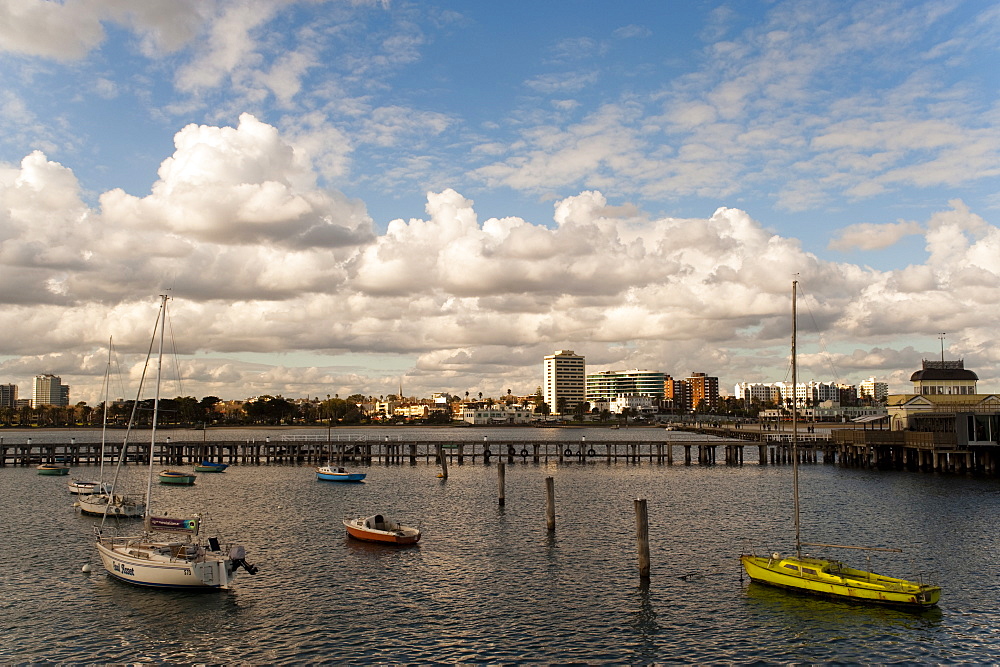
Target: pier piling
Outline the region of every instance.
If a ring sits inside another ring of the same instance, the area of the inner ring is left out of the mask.
[[[552,533],[555,529],[555,509],[554,486],[554,478],[550,476],[545,478],[546,494],[546,516],[547,530]]]
[[[499,499],[498,500],[499,506],[503,507],[505,504],[505,464],[502,462],[498,462],[497,466]]]
[[[647,503],[646,499],[634,499],[639,574],[641,579],[649,579],[650,575],[650,555],[648,531]]]

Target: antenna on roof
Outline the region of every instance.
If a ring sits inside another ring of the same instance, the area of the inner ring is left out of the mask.
[[[943,363],[945,359],[944,356],[944,340],[946,335],[947,334],[943,332],[939,334],[939,338],[941,342],[941,360]]]

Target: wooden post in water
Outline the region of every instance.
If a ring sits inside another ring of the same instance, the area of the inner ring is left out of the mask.
[[[442,468],[441,478],[448,479],[448,470],[447,459],[444,453],[441,443],[437,443],[437,455]]]
[[[498,479],[498,487],[499,497],[498,502],[501,507],[505,506],[505,464],[501,461],[497,463]]]
[[[634,499],[638,556],[639,574],[641,579],[649,579],[650,575],[650,557],[648,531],[647,503],[646,499]]]
[[[547,528],[549,532],[553,532],[555,529],[555,510],[554,487],[554,478],[550,476],[545,478],[546,492],[546,516]]]

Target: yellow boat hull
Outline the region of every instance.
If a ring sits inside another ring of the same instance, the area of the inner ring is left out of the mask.
[[[755,582],[820,596],[894,606],[914,608],[927,608],[938,604],[941,592],[940,587],[849,568],[840,562],[813,558],[777,557],[761,557],[745,554],[741,558],[741,562],[749,577]]]

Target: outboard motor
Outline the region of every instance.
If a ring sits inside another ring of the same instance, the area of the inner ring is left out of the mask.
[[[253,575],[258,572],[258,568],[255,566],[246,562],[245,557],[245,550],[243,546],[237,545],[230,550],[229,557],[235,567],[243,567],[247,573]]]

